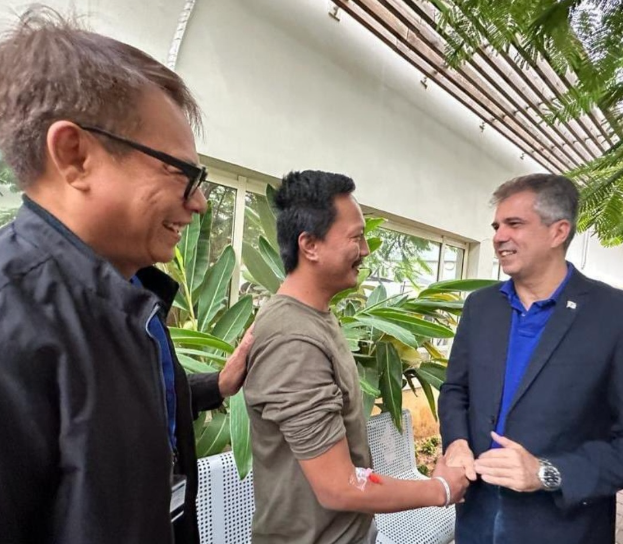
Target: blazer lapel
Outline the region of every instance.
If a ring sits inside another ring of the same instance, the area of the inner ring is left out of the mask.
[[[488,332],[492,340],[490,345],[491,349],[488,355],[492,363],[487,369],[489,373],[487,377],[491,387],[491,394],[489,397],[493,403],[489,413],[497,415],[499,411],[503,390],[508,347],[512,316],[512,308],[505,295],[500,291],[498,301],[492,308],[489,315]]]
[[[583,275],[575,269],[567,286],[560,295],[556,303],[555,309],[547,324],[540,340],[531,358],[528,366],[517,391],[509,408],[509,413],[525,393],[548,361],[557,347],[569,330],[585,302],[585,295],[588,287],[588,283]]]

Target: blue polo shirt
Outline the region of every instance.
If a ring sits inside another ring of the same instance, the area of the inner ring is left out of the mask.
[[[166,410],[169,440],[172,452],[176,452],[177,443],[176,434],[176,408],[175,375],[174,364],[171,349],[165,329],[165,325],[156,312],[152,317],[147,325],[148,334],[156,341],[160,358],[162,381],[165,397]],[[133,276],[130,281],[134,285],[142,287],[142,284],[137,276]]]
[[[495,430],[497,434],[504,435],[505,427],[509,408],[524,375],[535,349],[538,344],[547,323],[554,311],[558,298],[568,282],[573,272],[574,268],[572,264],[567,262],[567,274],[552,296],[545,300],[534,302],[527,311],[516,293],[512,278],[505,282],[499,290],[506,296],[512,308],[512,318],[508,346],[503,394]],[[492,447],[500,447],[497,443],[493,442]]]

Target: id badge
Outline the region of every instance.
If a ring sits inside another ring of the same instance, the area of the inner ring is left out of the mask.
[[[171,494],[170,511],[171,521],[173,522],[183,515],[184,510],[186,487],[186,477],[182,475],[174,474],[172,481]]]

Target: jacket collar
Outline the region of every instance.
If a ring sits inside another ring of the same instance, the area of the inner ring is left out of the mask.
[[[147,291],[138,290],[129,283],[111,263],[101,257],[52,214],[24,195],[24,203],[15,221],[15,227],[17,234],[22,236],[39,249],[49,254],[59,265],[70,272],[70,276],[77,282],[81,282],[91,290],[97,291],[99,295],[119,304],[130,314],[135,307],[132,302],[137,302],[137,295],[142,292],[144,297],[150,297],[150,292],[158,298],[158,302],[168,314],[179,285],[163,272],[152,266],[139,270],[137,275]]]

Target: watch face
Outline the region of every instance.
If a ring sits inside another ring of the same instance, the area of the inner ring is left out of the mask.
[[[548,460],[540,459],[541,464],[538,472],[538,476],[545,490],[552,491],[559,489],[561,482],[561,477],[560,473]]]

